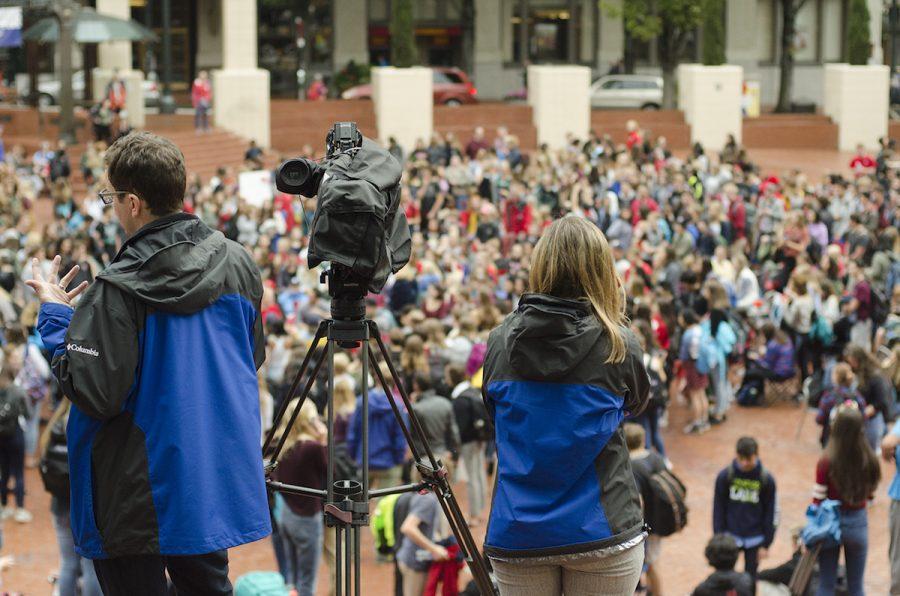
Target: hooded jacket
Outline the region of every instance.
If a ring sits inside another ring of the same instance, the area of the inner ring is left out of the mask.
[[[404,462],[407,448],[405,437],[394,413],[386,394],[380,388],[370,388],[369,393],[369,469],[384,470],[396,466]],[[347,443],[348,451],[358,465],[363,466],[362,451],[362,397],[359,397],[348,428]],[[398,406],[402,407],[402,402],[397,398]]]
[[[644,524],[621,423],[626,413],[639,414],[646,405],[650,386],[637,339],[623,328],[627,352],[623,363],[605,364],[611,347],[609,337],[586,301],[562,299],[546,295],[525,294],[515,310],[489,336],[482,393],[495,428],[498,463],[492,506],[484,549],[492,557],[550,556],[583,552],[620,545],[641,535]]]
[[[203,554],[261,539],[271,532],[259,439],[260,419],[256,371],[265,359],[264,337],[259,313],[262,288],[259,272],[247,251],[188,214],[180,213],[156,219],[129,238],[111,263],[84,294],[76,310],[60,304],[43,304],[37,327],[52,358],[53,372],[73,406],[67,428],[71,485],[71,524],[77,553],[91,559],[145,554],[181,555]]]

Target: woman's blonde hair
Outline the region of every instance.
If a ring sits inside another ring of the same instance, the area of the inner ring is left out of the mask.
[[[564,217],[550,225],[539,240],[533,252],[529,281],[530,291],[570,299],[586,299],[590,302],[595,315],[610,335],[611,349],[606,362],[611,363],[623,362],[626,350],[623,328],[626,324],[624,287],[616,271],[612,255],[605,236],[595,225],[582,218],[574,217]]]
[[[282,420],[276,436],[279,438],[287,432],[287,438],[283,448],[284,452],[288,451],[297,443],[305,439],[313,439],[316,435],[315,421],[318,417],[318,412],[315,405],[312,401],[307,400],[303,404],[294,424],[287,430],[287,426],[290,421],[291,415],[286,415]],[[289,403],[286,413],[293,413],[299,402],[299,398],[295,398]]]
[[[344,378],[335,380],[334,393],[334,403],[335,411],[339,413],[351,412],[355,409],[356,397],[352,384],[348,379]]]

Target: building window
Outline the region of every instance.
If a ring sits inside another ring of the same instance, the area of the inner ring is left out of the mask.
[[[569,55],[570,19],[575,18],[574,34],[575,34],[574,46],[579,53],[581,29],[580,10],[577,6],[574,16],[567,5],[557,7],[527,7],[526,24],[528,29],[527,58],[530,63],[569,62]],[[520,42],[521,2],[516,2],[512,18],[513,50],[513,62],[522,63],[522,50]]]
[[[804,64],[819,63],[823,61],[838,60],[843,52],[843,0],[808,0],[795,16],[795,32],[792,45],[795,63]],[[759,59],[762,64],[778,62],[781,52],[780,44],[782,23],[781,1],[777,0],[758,0],[759,26]]]
[[[806,2],[796,16],[794,42],[794,57],[796,62],[815,62],[819,60],[819,13],[820,3],[816,0],[811,0]]]

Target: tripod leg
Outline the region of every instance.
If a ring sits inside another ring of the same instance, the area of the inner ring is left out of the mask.
[[[374,366],[375,373],[388,398],[394,414],[400,426],[406,440],[416,461],[420,461],[420,456],[415,442],[412,437],[410,430],[405,421],[387,382],[378,366]],[[367,351],[370,360],[375,361],[376,359],[371,346],[367,346]],[[395,384],[398,379],[394,378]],[[408,407],[406,411],[410,411]]]
[[[412,404],[400,378],[387,350],[387,347],[381,339],[381,335],[378,330],[378,326],[374,322],[370,322],[371,334],[374,337],[383,358],[391,372],[391,378],[393,379],[407,412],[409,413],[409,425],[416,437],[431,465],[432,469],[438,470],[437,459],[432,452],[430,447],[425,439],[425,433],[419,420],[413,414]],[[410,442],[410,449],[415,449],[414,443]],[[420,457],[416,457],[414,453],[417,464],[420,460]],[[411,440],[407,433],[407,441]],[[389,393],[388,397],[393,398]]]
[[[369,321],[371,335],[375,340],[397,387],[409,415],[410,428],[414,431],[432,467],[430,478],[424,478],[436,495],[446,518],[463,552],[480,593],[484,595],[496,593],[489,575],[486,564],[470,531],[450,485],[445,468],[440,466],[425,438],[425,434],[393,364],[388,351],[381,338],[376,323]],[[419,460],[410,432],[404,426],[404,433],[418,464]],[[403,420],[388,391],[394,412],[403,428]],[[386,390],[388,386],[377,367],[376,369],[379,379]]]
[[[327,358],[327,354],[323,354],[316,364],[303,389],[300,399],[292,413],[286,428],[290,429],[293,427],[302,407],[310,392],[312,387],[316,380],[320,370]],[[287,431],[280,438],[278,444],[275,449],[270,458],[270,462],[276,462],[284,446],[288,437]],[[273,432],[277,432],[277,427],[273,427]],[[298,375],[298,379],[301,372]]]
[[[264,444],[262,452],[267,453],[273,439],[278,430],[280,423],[291,400],[294,396],[301,380],[307,371],[311,358],[322,339],[325,337],[326,321],[321,321],[318,327],[312,343],[304,358],[301,367],[292,384],[287,394],[283,399]]]
[[[361,596],[361,544],[360,535],[361,529],[359,526],[355,526],[353,531],[354,533],[354,570],[355,589],[354,596]]]
[[[343,567],[346,560],[346,554],[344,551],[342,538],[343,528],[339,525],[335,525],[335,548],[336,552],[335,571],[335,577],[334,596],[343,596],[342,585]]]

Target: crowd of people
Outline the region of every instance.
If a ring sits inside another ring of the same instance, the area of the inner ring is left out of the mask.
[[[877,156],[861,152],[852,162],[852,175],[810,180],[800,171],[767,176],[732,138],[718,156],[696,144],[687,156],[675,156],[664,140],[632,123],[624,144],[598,132],[553,151],[543,146],[528,154],[502,126],[492,139],[479,127],[467,142],[439,133],[409,149],[392,142],[388,150],[403,164],[402,203],[412,234],[412,258],[380,294],[367,297],[367,314],[379,324],[433,450],[449,466],[453,479],[467,483],[466,515],[472,527],[485,523],[498,446],[482,396],[489,381],[488,336],[509,313],[521,311],[535,290],[536,244],[553,222],[567,217],[587,221],[604,233],[621,286],[630,334],[640,345],[650,385],[646,404],[632,404],[624,433],[645,507],[651,500],[652,477],[679,464],[668,459],[662,432],[673,408],[688,408],[690,424],[677,430],[693,436],[727,421],[731,407],[769,405],[782,398],[816,407],[824,453],[815,471],[815,501],[841,502],[843,541],[820,552],[817,578],[819,594],[834,594],[840,549],[845,552],[848,593],[861,595],[867,543],[866,508],[879,483],[876,453],[892,460],[900,435],[895,399],[900,377],[900,171],[893,141],[883,139]],[[26,285],[34,257],[46,274],[56,253],[63,256],[62,271],[80,265],[72,286],[91,280],[115,257],[125,235],[94,190],[102,185],[105,142],[91,143],[79,166],[88,194],[74,198],[65,144],[30,154],[13,147],[0,167],[0,312],[4,348],[0,384],[0,496],[4,519],[29,523],[23,472],[65,444],[65,403],[51,379],[47,355],[35,330],[37,305]],[[239,196],[236,169],[224,167],[208,180],[190,176],[183,209],[248,249],[262,274],[267,360],[259,374],[262,439],[269,430],[320,321],[329,317],[328,297],[317,270],[307,268],[307,245],[316,202],[279,193],[262,208]],[[705,554],[717,571],[695,594],[752,593],[754,582],[774,576],[756,571],[774,537],[775,478],[760,464],[759,447],[749,436],[737,444],[735,462],[716,479],[713,538]],[[379,501],[384,531],[378,535],[379,557],[397,564],[399,586],[407,596],[432,593],[439,582],[464,584],[457,548],[433,493]],[[413,474],[409,452],[385,391],[374,386],[370,393],[370,461],[361,461],[359,393],[364,380],[357,352],[341,350],[336,357],[334,388],[339,464],[350,471],[368,464],[373,485],[387,486]],[[299,594],[315,594],[320,557],[329,564],[334,554],[333,532],[323,527],[321,501],[293,495],[273,499],[274,546],[283,580]],[[322,423],[328,379],[319,380],[289,434],[277,475],[281,481],[322,488],[327,461]],[[66,491],[57,491],[52,502],[62,560],[57,584],[61,595],[99,593],[92,571],[71,549]],[[900,489],[891,487],[892,583],[900,591]],[[646,540],[642,590],[660,596],[665,578],[653,568],[662,540]],[[198,129],[206,128],[206,79],[194,84]],[[34,208],[39,200],[53,200],[53,218],[41,221]],[[509,576],[511,564],[493,562],[498,574]],[[541,357],[512,365],[541,368]],[[747,576],[733,570],[742,552]],[[250,168],[263,163],[255,151]]]

